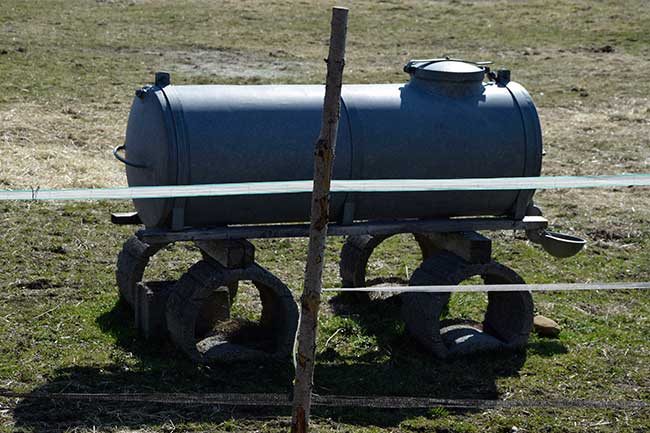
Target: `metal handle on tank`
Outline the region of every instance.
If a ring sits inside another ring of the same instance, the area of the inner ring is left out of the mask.
[[[140,164],[129,161],[125,158],[120,155],[119,152],[125,149],[125,145],[123,143],[122,145],[116,146],[113,150],[113,154],[115,158],[126,165],[137,168],[147,168],[147,166],[143,164]]]

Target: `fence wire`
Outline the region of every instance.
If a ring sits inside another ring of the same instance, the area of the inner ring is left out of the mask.
[[[341,408],[413,409],[425,409],[437,407],[456,409],[491,409],[538,408],[561,409],[577,408],[592,409],[628,410],[641,410],[650,409],[650,402],[638,400],[597,400],[565,399],[547,400],[543,399],[527,400],[448,399],[402,396],[362,396],[318,395],[314,394],[311,401],[314,406]],[[7,391],[0,391],[0,398],[34,399],[58,401],[83,401],[91,403],[107,402],[120,403],[150,403],[180,405],[214,405],[270,407],[289,407],[293,404],[291,395],[278,393],[253,393],[249,394],[239,393],[61,393],[43,392],[23,393]]]

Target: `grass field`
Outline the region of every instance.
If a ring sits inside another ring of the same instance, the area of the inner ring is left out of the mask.
[[[0,7],[0,188],[125,186],[123,167],[114,161],[110,149],[122,141],[133,90],[152,81],[154,70],[171,70],[173,83],[322,83],[331,1],[284,1],[2,0]],[[408,59],[449,55],[474,60],[495,60],[495,67],[506,67],[532,94],[541,115],[546,153],[543,170],[546,175],[582,175],[650,172],[650,82],[645,71],[650,65],[650,12],[645,1],[370,1],[340,2],[351,9],[345,77],[347,83],[400,82],[407,79],[401,68]],[[150,345],[133,331],[129,310],[119,303],[114,278],[115,256],[134,228],[111,226],[109,212],[130,209],[128,202],[76,203],[0,203],[0,387],[14,391],[123,392],[287,392],[293,372],[285,365],[194,366],[168,343]],[[484,355],[442,362],[432,359],[407,338],[395,312],[387,305],[372,306],[354,314],[335,315],[327,301],[323,305],[315,383],[319,394],[400,395],[450,398],[639,400],[650,401],[650,347],[646,334],[650,320],[650,296],[644,292],[535,293],[536,311],[558,321],[563,329],[559,339],[549,340],[533,336],[522,353]],[[585,252],[565,261],[553,259],[515,233],[493,233],[496,259],[516,269],[529,282],[650,281],[650,195],[648,189],[541,191],[535,196],[556,229],[589,239]],[[288,410],[151,404],[99,404],[1,399],[0,431],[287,431],[289,423]],[[434,408],[422,411],[314,410],[314,431],[323,432],[637,432],[650,431],[650,411],[573,409],[454,411]],[[259,260],[299,294],[306,250],[305,240],[256,241]],[[417,245],[408,236],[391,238],[372,259],[371,277],[409,275],[419,264]],[[180,244],[157,256],[148,277],[178,278],[200,255],[189,246]],[[456,315],[478,319],[484,302],[479,296],[455,296],[450,309]],[[329,241],[324,284],[331,287],[339,285],[337,257],[343,240],[334,238]],[[244,296],[240,314],[255,315],[254,298]]]

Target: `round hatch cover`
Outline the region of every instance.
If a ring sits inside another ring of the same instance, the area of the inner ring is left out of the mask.
[[[485,69],[479,65],[461,60],[449,59],[432,59],[434,60],[416,61],[411,61],[405,66],[404,70],[417,78],[436,81],[453,81],[457,82],[476,81],[482,81],[485,73]]]

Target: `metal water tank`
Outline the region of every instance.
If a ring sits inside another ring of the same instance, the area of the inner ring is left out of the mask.
[[[404,69],[412,76],[407,83],[389,84],[344,85],[333,179],[458,178],[476,178],[540,176],[542,147],[540,123],[534,104],[524,87],[509,80],[509,72],[490,73],[492,81],[484,81],[489,70],[482,65],[458,60],[436,59],[409,62]],[[200,184],[245,182],[303,180],[312,178],[314,143],[320,130],[324,85],[171,85],[167,74],[157,74],[156,85],[138,89],[130,112],[125,143],[116,150],[116,156],[127,163],[127,178],[130,186]],[[494,215],[521,218],[535,191],[464,191],[460,192],[429,192],[332,194],[331,220],[362,220]],[[133,202],[146,227],[170,228],[172,216],[181,225],[199,227],[233,224],[297,222],[309,220],[310,194],[284,194],[256,196],[204,197],[175,199],[138,199]]]

